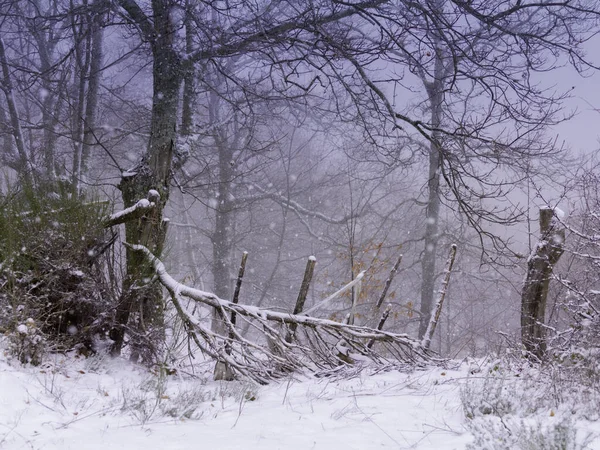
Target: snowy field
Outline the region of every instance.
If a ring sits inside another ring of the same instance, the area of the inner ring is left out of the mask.
[[[198,448],[221,449],[423,449],[572,449],[581,448],[600,449],[600,428],[596,424],[597,417],[586,417],[575,410],[577,402],[568,402],[555,408],[545,403],[547,385],[524,381],[523,373],[509,373],[490,363],[456,363],[453,370],[436,367],[410,373],[390,372],[371,374],[366,370],[352,378],[343,380],[294,377],[268,386],[259,386],[246,382],[213,382],[186,372],[160,377],[121,360],[52,356],[40,367],[22,367],[8,360],[3,351],[0,357],[0,449],[179,449]]]

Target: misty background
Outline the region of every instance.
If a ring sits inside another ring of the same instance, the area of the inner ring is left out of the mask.
[[[417,2],[423,9],[409,7],[402,2],[284,2],[92,1],[77,3],[56,0],[14,1],[0,5],[0,63],[2,67],[0,110],[4,196],[33,189],[39,198],[78,198],[108,203],[108,213],[132,206],[155,185],[138,183],[147,167],[163,170],[160,192],[166,241],[152,250],[177,280],[230,300],[243,251],[249,255],[240,302],[282,312],[292,311],[308,256],[316,256],[315,276],[308,295],[306,310],[365,271],[362,283],[319,311],[320,317],[375,327],[386,304],[392,305],[388,329],[422,338],[438,292],[451,244],[458,245],[457,258],[432,348],[447,357],[487,354],[519,339],[522,286],[529,256],[539,239],[539,207],[558,207],[567,214],[560,219],[577,231],[567,235],[565,254],[556,269],[546,311],[547,326],[558,333],[573,324],[572,302],[596,302],[596,258],[581,247],[595,244],[594,198],[591,192],[597,169],[599,107],[597,15],[570,16],[567,6],[515,9],[500,28],[493,28],[493,3],[507,9],[513,2],[477,2],[484,21],[458,1]],[[109,252],[112,272],[100,269],[109,286],[105,293],[117,315],[132,284],[130,259],[121,243],[129,240],[123,224]],[[389,273],[403,255],[382,307],[377,305]],[[127,198],[129,179],[143,187]],[[554,13],[565,19],[559,25],[546,22]],[[200,310],[197,315],[208,323],[212,311]]]

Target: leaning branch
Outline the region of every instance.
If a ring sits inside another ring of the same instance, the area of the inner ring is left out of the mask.
[[[446,265],[444,276],[435,309],[430,320],[425,334],[423,338],[422,345],[425,349],[429,349],[432,338],[439,320],[444,300],[446,295],[452,269],[455,260],[457,248],[457,244],[452,244],[449,256]]]
[[[332,300],[338,297],[343,293],[349,290],[356,285],[360,283],[364,276],[366,272],[365,271],[361,271],[354,280],[344,286],[337,291],[332,294],[305,312],[304,314],[309,314],[324,306]]]
[[[389,275],[387,279],[383,290],[376,304],[376,308],[379,309],[383,303],[387,295],[387,293],[396,274],[402,261],[403,256],[404,255],[400,254]]]

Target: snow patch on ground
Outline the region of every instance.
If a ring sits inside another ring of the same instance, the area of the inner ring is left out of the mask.
[[[462,449],[473,439],[465,428],[457,380],[465,376],[464,371],[444,371],[438,368],[408,374],[396,372],[360,376],[349,380],[294,378],[279,383],[261,387],[245,382],[207,382],[199,378],[178,375],[163,377],[164,383],[144,369],[119,360],[54,356],[52,361],[40,367],[22,367],[0,355],[0,448],[7,449],[175,449],[191,448],[201,444],[202,448],[223,449],[369,449],[373,448]]]
[[[591,433],[590,446],[564,447],[600,449],[598,422],[585,421],[570,409],[577,408],[577,400],[562,408],[545,408],[543,386],[536,381],[521,382],[525,376],[536,379],[534,374],[471,360],[450,371],[437,367],[411,372],[362,373],[350,379],[312,378],[295,375],[286,380],[266,386],[258,386],[245,381],[227,382],[208,381],[209,365],[195,375],[184,369],[173,375],[161,375],[119,359],[52,355],[41,367],[24,367],[7,357],[0,347],[0,449],[15,449],[183,449],[187,448],[293,450],[318,449],[374,449],[378,448],[427,450],[494,449],[518,448],[496,436],[511,427],[514,435],[537,439],[539,430],[548,430],[543,435],[556,436],[558,421],[576,421],[579,443]],[[521,415],[536,402],[536,415]],[[504,417],[495,415],[501,407],[506,409]]]

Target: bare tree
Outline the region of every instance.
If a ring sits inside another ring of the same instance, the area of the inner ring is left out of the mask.
[[[529,346],[536,345],[533,350],[547,350],[547,354],[560,358],[567,356],[575,362],[574,367],[585,369],[597,366],[598,331],[600,327],[600,288],[597,275],[600,259],[599,244],[600,219],[598,212],[600,205],[600,197],[597,160],[593,155],[589,161],[583,161],[583,167],[579,167],[573,172],[567,172],[565,187],[570,209],[568,217],[554,218],[555,225],[559,226],[566,237],[563,248],[564,254],[559,264],[555,265],[550,281],[550,293],[554,292],[554,296],[549,296],[547,313],[538,324],[544,340],[540,343],[536,335],[526,335],[522,338],[529,338]],[[528,331],[535,331],[530,324]]]
[[[308,22],[314,24],[328,24],[358,13],[360,7],[370,7],[381,2],[365,2],[340,9],[325,2],[315,9],[313,5],[302,5],[301,11],[277,1],[269,8],[248,6],[240,9],[223,9],[202,5],[188,12],[200,32],[206,30],[208,35],[196,34],[196,49],[184,59],[178,53],[176,22],[173,15],[177,3],[169,0],[158,0],[151,3],[151,12],[144,10],[144,6],[130,0],[122,0],[116,3],[125,19],[139,30],[140,38],[151,48],[153,69],[153,101],[148,150],[137,167],[125,174],[120,185],[125,206],[130,208],[150,191],[157,191],[157,206],[143,223],[127,223],[126,237],[131,244],[143,244],[159,257],[164,244],[166,228],[162,213],[168,197],[171,178],[172,158],[177,155],[176,142],[179,93],[184,74],[202,63],[209,63],[213,59],[229,57],[253,51],[272,53],[275,46],[295,41],[294,34],[305,30]],[[124,284],[122,300],[117,311],[116,326],[112,333],[114,341],[113,353],[118,354],[123,346],[125,327],[129,321],[131,312],[136,309],[137,328],[148,337],[151,328],[157,330],[161,327],[162,305],[160,293],[156,286],[138,287],[135,282],[150,276],[139,256],[127,250],[127,274]],[[156,351],[155,345],[147,356],[150,360]]]
[[[422,318],[429,317],[438,231],[439,210],[445,202],[457,208],[483,237],[499,242],[482,224],[486,222],[512,223],[520,211],[487,209],[486,200],[505,195],[509,180],[499,177],[497,170],[517,166],[524,159],[551,154],[555,149],[540,137],[544,126],[562,119],[557,115],[565,93],[553,94],[536,85],[535,72],[553,70],[561,61],[553,56],[568,58],[580,70],[590,66],[580,48],[597,27],[598,5],[587,0],[544,2],[470,2],[459,0],[418,1],[410,3],[381,0],[342,3],[325,0],[295,4],[278,0],[258,4],[243,2],[233,8],[214,4],[156,0],[148,4],[131,0],[117,0],[111,8],[146,52],[152,67],[152,101],[146,147],[135,167],[123,172],[119,186],[126,209],[149,196],[156,205],[147,215],[126,224],[126,241],[144,245],[158,257],[163,250],[168,223],[163,217],[175,171],[187,157],[178,144],[178,124],[187,135],[192,123],[193,85],[200,79],[208,87],[210,74],[219,73],[226,88],[215,92],[235,110],[240,99],[295,100],[322,114],[334,112],[337,120],[360,125],[367,141],[390,151],[389,141],[419,143],[415,152],[424,150],[429,169],[426,181],[427,211],[421,307]],[[143,258],[128,249],[123,291],[111,335],[114,339],[113,354],[120,354],[128,329],[135,338],[134,360],[145,346],[145,360],[155,358],[161,338],[163,300],[157,285],[143,283],[153,275]],[[79,73],[73,127],[77,150],[72,167],[78,181],[93,139],[96,73],[91,66],[100,61],[102,41],[94,14],[70,5],[71,30],[86,40],[71,45]],[[410,72],[425,87],[425,109],[399,102],[400,95],[409,93],[399,75],[376,78],[382,63]],[[222,223],[216,228],[227,230],[229,205],[224,204],[217,214]],[[301,211],[299,203],[289,199],[282,202],[290,210]],[[223,254],[214,254],[215,271],[222,271]],[[265,190],[258,197],[282,200],[278,193]],[[230,253],[230,238],[221,233],[222,249]],[[221,167],[224,179],[231,179],[231,168]],[[32,157],[17,148],[16,154],[20,159]],[[223,144],[223,164],[231,148]],[[7,99],[6,116],[12,120],[11,109]],[[221,70],[237,60],[234,70]],[[181,115],[179,109],[180,95],[184,95]],[[90,33],[80,33],[84,23]],[[10,85],[5,82],[2,88],[8,93]],[[9,127],[18,136],[18,127]]]
[[[34,171],[30,156],[28,154],[14,95],[13,86],[4,43],[0,36],[0,63],[2,71],[2,89],[5,95],[10,123],[11,132],[17,152],[13,152],[13,147],[8,143],[11,141],[6,141],[6,148],[11,154],[5,156],[12,167],[21,175],[26,186],[32,188],[34,184],[33,181]]]
[[[584,0],[576,2],[470,2],[459,0],[436,0],[402,5],[385,2],[372,9],[364,9],[359,16],[369,24],[355,24],[342,41],[325,29],[317,29],[318,36],[348,62],[344,70],[327,67],[324,71],[332,85],[341,87],[352,100],[353,107],[338,111],[342,117],[360,122],[365,130],[365,137],[378,145],[386,156],[391,156],[384,138],[394,135],[409,139],[423,151],[428,165],[424,194],[426,205],[422,272],[420,337],[425,332],[432,305],[439,227],[440,211],[444,204],[462,214],[479,234],[484,251],[491,246],[506,252],[506,244],[485,225],[495,223],[508,225],[517,222],[523,214],[519,208],[494,206],[491,200],[504,198],[517,181],[525,178],[524,164],[533,160],[551,157],[561,152],[552,139],[543,135],[545,128],[569,117],[561,114],[562,101],[568,96],[569,87],[560,92],[542,86],[536,75],[558,68],[567,60],[579,71],[596,68],[591,60],[586,59],[582,45],[595,34],[600,12],[597,4]],[[380,76],[382,62],[397,66],[399,75]],[[421,84],[424,95],[415,98],[409,87],[413,79]],[[404,94],[418,102],[409,106],[397,100]],[[366,30],[378,30],[381,36],[376,39]],[[311,55],[308,60],[315,65],[317,56]]]

